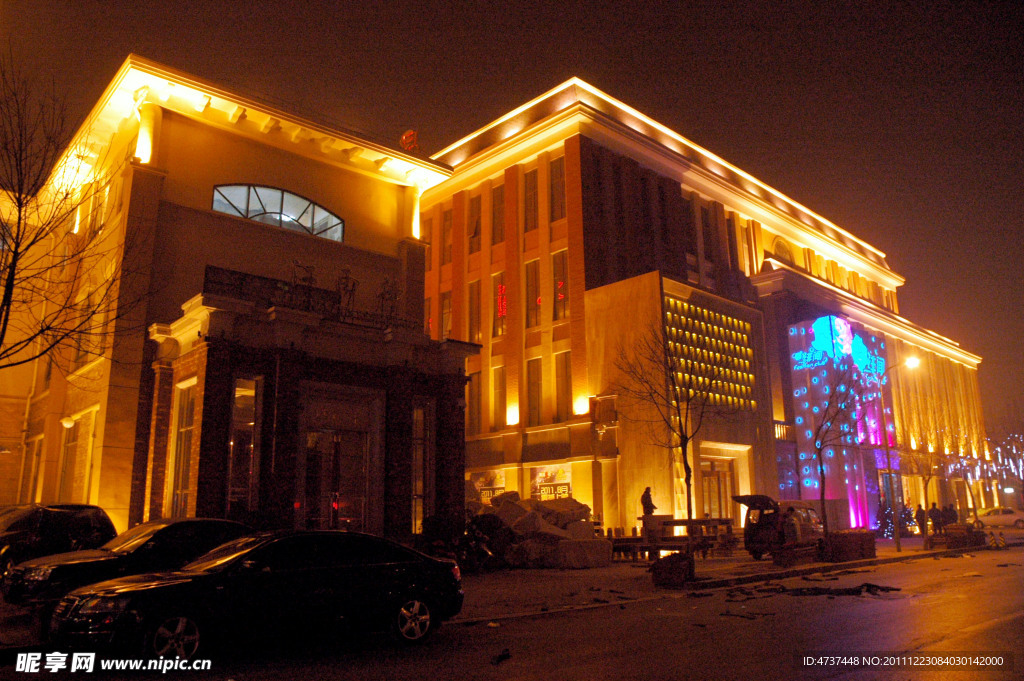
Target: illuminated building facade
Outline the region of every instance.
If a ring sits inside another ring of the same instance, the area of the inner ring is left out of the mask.
[[[86,147],[97,161],[88,171],[86,181],[104,183],[98,232],[133,246],[109,251],[122,272],[121,301],[140,291],[139,303],[110,321],[96,351],[76,361],[48,357],[0,376],[18,418],[3,422],[15,474],[4,480],[11,501],[84,502],[103,505],[121,530],[131,523],[167,516],[233,517],[264,526],[351,527],[402,537],[416,531],[426,514],[461,515],[463,500],[463,366],[471,345],[430,341],[421,331],[424,248],[415,237],[418,193],[449,174],[445,167],[405,155],[346,132],[307,121],[155,63],[130,56],[112,82],[68,150]]]
[[[660,514],[741,517],[731,495],[749,493],[815,500],[818,494],[805,435],[815,359],[824,351],[811,333],[819,323],[842,332],[873,374],[916,356],[919,369],[889,371],[875,397],[862,404],[863,425],[845,454],[856,474],[831,466],[825,494],[841,525],[872,523],[890,473],[908,505],[923,502],[926,478],[931,501],[988,506],[996,502],[977,386],[978,356],[898,315],[897,290],[904,280],[888,268],[883,253],[657,122],[574,78],[424,161],[299,117],[133,56],[112,81],[67,154],[89,160],[86,181],[101,187],[81,221],[85,234],[138,246],[114,265],[125,268],[122,300],[138,294],[143,303],[95,326],[102,350],[28,363],[0,374],[0,493],[4,500],[99,502],[120,527],[165,514],[221,515],[286,526],[356,526],[395,535],[416,531],[425,515],[458,513],[465,495],[485,499],[506,489],[541,498],[571,495],[588,504],[609,529],[636,526],[641,492],[651,485]],[[661,330],[677,374],[692,377],[715,409],[689,446],[695,479],[688,499],[678,461],[620,400],[618,357],[652,327]]]
[[[801,345],[819,320],[847,330],[868,376],[911,355],[922,361],[918,371],[891,371],[860,408],[863,424],[845,448],[855,474],[831,465],[825,494],[837,526],[873,524],[880,501],[879,482],[891,469],[908,505],[923,502],[923,478],[914,474],[921,452],[940,451],[951,459],[981,461],[987,457],[976,370],[981,358],[899,316],[896,291],[904,280],[888,268],[883,253],[706,150],[578,79],[572,79],[436,154],[433,159],[453,167],[452,177],[424,193],[419,224],[428,251],[423,328],[435,339],[454,338],[480,344],[483,350],[467,362],[467,493],[472,499],[514,489],[524,496],[571,495],[590,505],[608,528],[636,526],[641,491],[651,485],[659,512],[682,517],[687,506],[679,465],[651,435],[626,416],[616,394],[618,348],[635,346],[644,326],[663,324],[676,362],[692,362],[704,343],[723,344],[706,369],[723,378],[716,399],[733,400],[733,413],[705,422],[689,449],[694,470],[693,507],[697,516],[740,517],[730,495],[751,492],[816,501],[821,484],[807,460],[805,388],[818,347]],[[969,506],[968,484],[981,505],[993,503],[991,481],[931,478],[930,500]],[[890,451],[886,460],[880,429],[883,399]]]

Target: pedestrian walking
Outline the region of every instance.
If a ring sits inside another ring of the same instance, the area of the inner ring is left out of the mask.
[[[928,533],[927,520],[927,514],[920,503],[918,505],[914,515],[915,521],[919,528],[921,536],[926,537]]]
[[[928,511],[927,515],[932,524],[932,531],[933,535],[943,534],[943,511],[937,507],[936,503],[934,501]]]

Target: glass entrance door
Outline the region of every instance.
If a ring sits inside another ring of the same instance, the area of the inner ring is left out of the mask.
[[[733,504],[732,500],[733,491],[733,464],[731,460],[703,460],[701,464],[702,518],[733,518]]]
[[[306,442],[306,494],[308,513],[306,521],[307,527],[318,529],[335,529],[364,530],[366,522],[367,486],[367,433],[347,430],[321,430],[307,433]]]

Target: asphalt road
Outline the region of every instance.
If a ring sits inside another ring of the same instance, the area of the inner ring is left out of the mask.
[[[699,593],[672,592],[649,600],[613,603],[608,606],[497,622],[445,626],[428,644],[408,649],[394,648],[386,639],[366,638],[344,641],[262,643],[228,655],[217,655],[207,672],[170,672],[161,678],[257,680],[330,679],[499,679],[503,680],[702,679],[923,679],[938,681],[961,679],[1004,680],[1024,677],[1024,548],[982,553],[962,557],[918,560],[847,572]],[[914,658],[964,656],[1005,658],[1001,670],[944,670],[882,666],[885,662],[912,662]],[[815,661],[813,668],[802,664],[804,657],[840,659]],[[153,678],[152,674],[133,673],[112,678]],[[44,674],[19,674],[12,677],[24,680]],[[842,664],[818,666],[824,661]]]

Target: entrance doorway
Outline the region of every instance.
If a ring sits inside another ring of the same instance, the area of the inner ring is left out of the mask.
[[[345,529],[380,534],[384,528],[384,442],[383,437],[384,391],[320,383],[303,382],[303,404],[295,468],[295,503],[294,526],[299,529]]]
[[[732,496],[736,493],[734,485],[734,468],[732,460],[717,460],[713,459],[701,461],[702,508],[701,518],[733,518],[737,515],[732,511],[735,504],[732,500]]]
[[[366,529],[366,513],[368,492],[367,461],[367,450],[368,438],[366,432],[343,430],[322,430],[306,433],[306,471],[307,527],[314,529],[342,529],[360,531]]]

